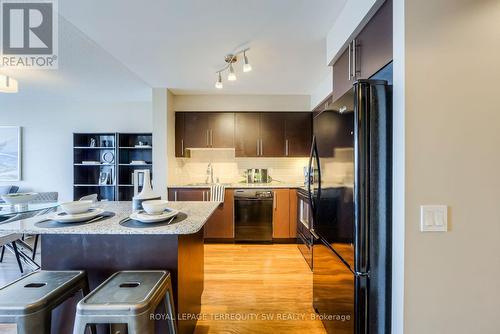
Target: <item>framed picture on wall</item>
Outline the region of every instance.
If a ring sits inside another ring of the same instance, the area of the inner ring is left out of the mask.
[[[21,144],[21,127],[13,126],[0,126],[0,181],[21,181],[21,151],[22,147]]]

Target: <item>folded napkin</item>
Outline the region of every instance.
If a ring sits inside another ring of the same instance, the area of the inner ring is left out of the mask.
[[[216,184],[211,186],[211,201],[224,202],[225,186],[220,184]]]

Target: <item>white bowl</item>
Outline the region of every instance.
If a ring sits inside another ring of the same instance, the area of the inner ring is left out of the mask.
[[[149,214],[152,215],[158,215],[163,213],[168,206],[168,201],[164,200],[151,200],[142,202],[143,209]]]
[[[89,211],[90,210],[93,203],[91,200],[85,200],[81,201],[78,201],[63,203],[60,205],[63,212],[67,214],[72,215],[84,213]]]
[[[28,203],[37,195],[39,194],[35,193],[13,193],[11,194],[7,194],[1,195],[2,200],[6,203],[12,205],[23,204]]]

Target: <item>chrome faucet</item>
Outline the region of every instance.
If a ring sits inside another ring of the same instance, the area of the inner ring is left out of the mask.
[[[214,182],[213,167],[211,163],[209,163],[207,167],[206,174],[206,179],[205,183],[208,184],[208,183],[213,184]],[[210,183],[209,181],[210,179]]]

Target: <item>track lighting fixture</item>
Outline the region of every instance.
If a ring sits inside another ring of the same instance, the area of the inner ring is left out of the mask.
[[[252,68],[248,60],[246,53],[250,48],[245,49],[237,52],[233,54],[230,54],[225,57],[225,62],[228,64],[216,72],[217,76],[217,80],[215,86],[216,88],[221,89],[223,88],[222,77],[222,72],[228,70],[227,81],[236,81],[237,79],[233,64],[237,62],[238,58],[238,55],[243,54],[244,65],[243,66],[243,72],[248,72],[252,70]]]

